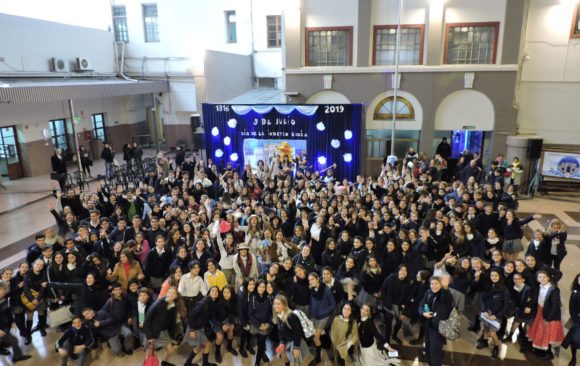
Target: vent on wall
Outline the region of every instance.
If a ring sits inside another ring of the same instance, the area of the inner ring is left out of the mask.
[[[66,72],[67,70],[67,65],[64,59],[55,58],[51,58],[50,61],[50,67],[52,72]]]
[[[78,58],[77,57],[76,62],[77,71],[91,71],[91,66],[89,60],[85,58]]]
[[[276,88],[277,86],[277,80],[276,78],[262,77],[258,77],[257,80],[257,87],[260,88]]]

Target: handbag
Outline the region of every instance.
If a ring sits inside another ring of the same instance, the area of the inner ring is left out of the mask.
[[[148,347],[147,349],[145,361],[144,360],[143,366],[159,366],[159,361],[157,357],[155,355],[155,351],[153,343],[153,341]]]
[[[438,326],[438,330],[440,334],[448,340],[453,341],[460,337],[459,331],[461,324],[461,315],[457,309],[453,308],[450,314],[448,319],[440,321]]]
[[[36,310],[37,305],[33,304],[34,303],[30,300],[28,298],[24,292],[22,292],[21,295],[21,301],[24,307],[28,310],[32,312]],[[38,295],[38,293],[36,290],[30,289],[30,293],[31,293],[34,299],[36,299]]]
[[[66,305],[58,308],[55,310],[49,310],[47,315],[49,324],[52,327],[56,327],[67,323],[72,321],[74,315],[70,311],[70,305]]]
[[[50,179],[53,180],[59,180],[60,176],[61,175],[55,172],[51,172],[50,175]]]

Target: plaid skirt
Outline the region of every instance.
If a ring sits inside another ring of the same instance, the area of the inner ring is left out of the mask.
[[[553,347],[560,346],[564,338],[563,329],[561,321],[545,321],[543,318],[543,307],[538,305],[538,308],[536,316],[531,326],[528,330],[527,335],[528,339],[531,341],[534,348],[542,350],[547,350],[550,345]]]

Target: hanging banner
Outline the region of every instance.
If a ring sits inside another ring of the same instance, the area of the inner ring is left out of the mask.
[[[208,155],[219,165],[231,162],[237,167],[248,163],[255,167],[261,159],[267,165],[283,150],[290,150],[292,157],[304,153],[312,170],[322,170],[336,164],[334,177],[354,180],[358,173],[361,147],[360,136],[362,113],[362,104],[316,105],[244,105],[212,104],[204,103],[203,108],[203,118]]]
[[[550,177],[574,179],[580,179],[580,154],[577,154],[565,152],[560,152],[544,151],[543,155],[541,171],[542,175]]]

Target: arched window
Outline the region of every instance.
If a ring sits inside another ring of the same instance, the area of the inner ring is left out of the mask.
[[[389,96],[378,103],[374,111],[374,120],[393,120],[393,96]],[[411,103],[405,98],[401,97],[397,97],[396,108],[396,120],[415,120],[415,112],[413,107]]]

